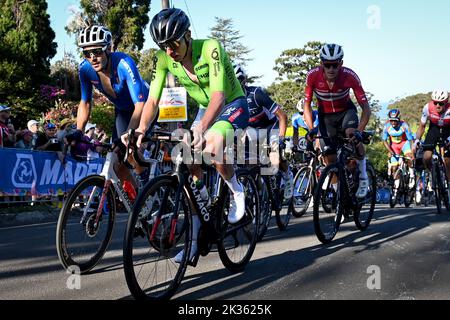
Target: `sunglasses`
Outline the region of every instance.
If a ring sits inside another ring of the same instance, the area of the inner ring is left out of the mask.
[[[434,101],[434,105],[437,106],[438,105],[442,107],[446,105],[446,103],[444,102],[438,102]]]
[[[169,48],[175,51],[181,46],[182,40],[184,40],[184,34],[180,39],[161,44],[158,46],[164,51],[165,51]]]
[[[84,53],[85,58],[92,58],[97,57],[101,55],[106,51],[107,47],[106,45],[105,47],[101,48],[97,48],[89,50],[83,50],[83,55]]]
[[[336,63],[325,63],[323,64],[324,68],[328,69],[335,68],[333,69],[338,69],[340,66],[340,62]]]

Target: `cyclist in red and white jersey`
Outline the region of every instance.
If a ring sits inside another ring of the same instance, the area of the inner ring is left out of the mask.
[[[444,140],[448,140],[450,136],[450,107],[448,90],[435,90],[432,94],[432,99],[423,109],[423,113],[420,125],[416,135],[417,139],[415,145],[417,145],[421,140],[425,131],[426,126],[428,122],[430,123],[428,132],[423,147],[424,152],[423,159],[425,167],[430,171],[432,167],[432,160],[433,152],[436,148],[441,136]],[[445,161],[447,173],[447,176],[450,177],[450,153],[447,149],[445,153]]]
[[[311,70],[308,74],[305,92],[305,104],[304,108],[305,120],[311,131],[313,128],[313,115],[311,105],[314,94],[318,100],[319,120],[319,130],[325,146],[324,150],[326,163],[328,164],[336,162],[336,143],[335,138],[339,132],[343,133],[346,137],[362,141],[361,131],[364,131],[370,119],[371,111],[366,95],[359,78],[355,72],[350,69],[343,66],[343,61],[344,53],[341,46],[334,44],[325,44],[320,51],[321,65]],[[365,198],[367,194],[369,185],[368,176],[366,170],[366,162],[365,149],[362,143],[359,143],[357,150],[359,159],[360,181],[357,193],[357,198]],[[354,90],[353,91],[361,108],[363,109],[361,121],[359,121],[356,107],[350,97],[350,90]]]

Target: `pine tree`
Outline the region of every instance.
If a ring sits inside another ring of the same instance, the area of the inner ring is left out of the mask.
[[[224,49],[228,54],[230,58],[233,62],[238,64],[245,65],[252,60],[248,55],[252,50],[247,47],[240,41],[243,37],[238,30],[234,30],[233,20],[215,17],[216,25],[210,29],[211,31],[209,38],[213,39],[217,39],[222,45]]]

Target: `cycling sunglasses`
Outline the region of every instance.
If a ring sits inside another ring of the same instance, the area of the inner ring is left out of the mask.
[[[438,102],[434,101],[434,105],[437,106],[438,105],[442,107],[446,105],[446,102]]]
[[[88,50],[83,50],[83,55],[84,53],[85,58],[90,58],[97,57],[101,55],[106,51],[107,47],[108,46],[105,46],[101,48],[97,48]]]
[[[340,66],[340,62],[336,62],[338,63],[323,63],[324,68],[328,69],[335,68],[333,69],[338,69]]]

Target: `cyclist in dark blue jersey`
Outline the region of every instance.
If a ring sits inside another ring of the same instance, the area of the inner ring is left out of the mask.
[[[273,150],[277,149],[282,150],[286,148],[286,141],[285,137],[288,119],[286,114],[278,104],[274,102],[264,89],[260,87],[251,86],[247,86],[248,77],[242,66],[236,64],[234,68],[236,76],[240,83],[247,98],[250,116],[249,121],[249,127],[256,129],[264,129],[268,130],[267,135],[270,144]],[[279,166],[282,172],[284,183],[285,198],[291,198],[293,194],[293,175],[286,160],[279,158],[277,153],[272,152],[270,157],[272,165]],[[249,139],[252,140],[256,138],[249,135]]]
[[[112,132],[114,142],[119,142],[119,137],[129,129],[136,129],[139,125],[143,108],[149,93],[149,85],[141,78],[135,63],[131,57],[124,53],[116,52],[111,52],[112,42],[112,34],[106,27],[95,25],[82,30],[78,38],[78,46],[82,48],[85,59],[80,65],[79,74],[81,86],[81,99],[78,110],[77,119],[77,131],[74,136],[76,140],[79,140],[90,117],[94,87],[107,97],[115,106],[115,124]],[[125,166],[121,166],[117,171],[119,178],[134,181]],[[141,175],[142,180],[145,180],[145,171],[137,167],[136,173]]]

